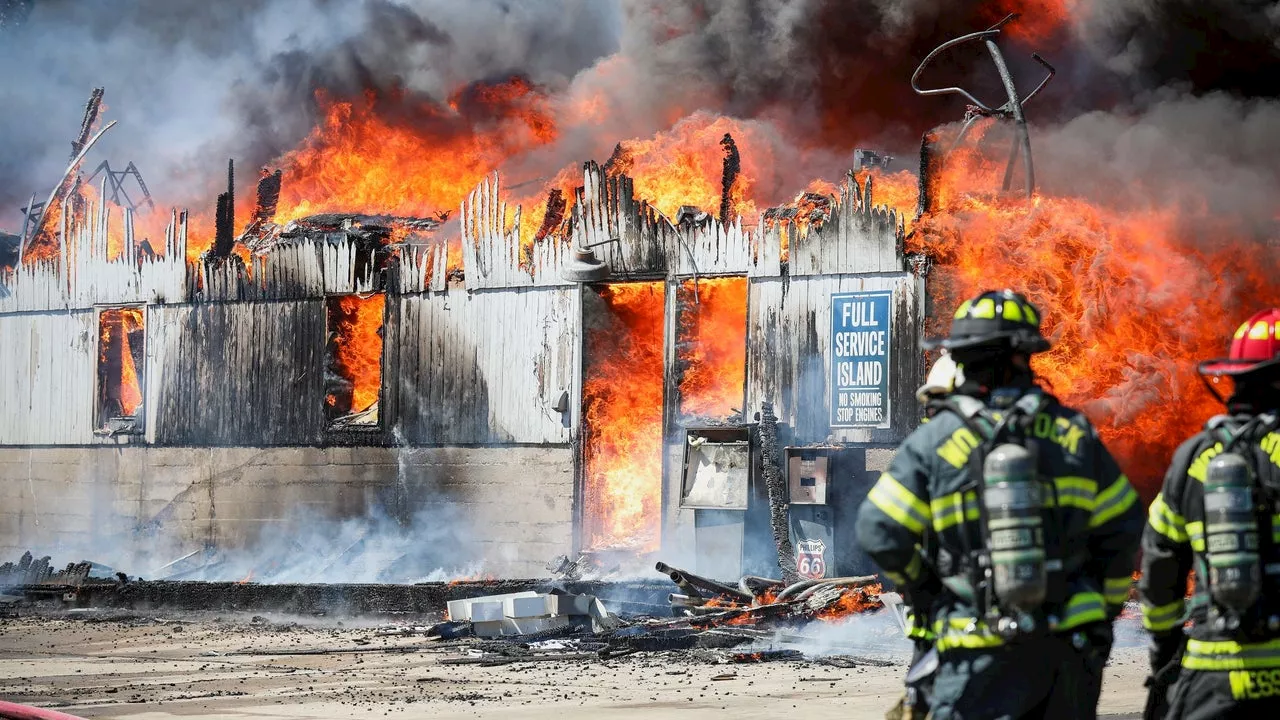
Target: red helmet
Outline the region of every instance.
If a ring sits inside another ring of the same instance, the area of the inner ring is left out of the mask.
[[[1228,358],[1211,360],[1200,363],[1199,370],[1203,375],[1223,375],[1238,376],[1271,367],[1280,361],[1280,309],[1272,308],[1257,313],[1242,324],[1235,333],[1231,344]]]

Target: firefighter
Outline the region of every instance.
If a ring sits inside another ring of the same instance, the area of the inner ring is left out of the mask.
[[[912,598],[933,598],[928,614],[932,621],[938,663],[929,700],[932,718],[1096,717],[1102,670],[1112,645],[1111,624],[1127,597],[1143,518],[1136,494],[1088,421],[1040,388],[1030,367],[1030,357],[1051,347],[1040,331],[1039,312],[1021,294],[1004,290],[987,292],[963,303],[955,313],[949,336],[938,344],[947,349],[963,376],[934,419],[911,432],[860,508],[857,526],[858,542],[896,585]]]
[[[1215,417],[1176,450],[1161,491],[1150,506],[1142,543],[1142,576],[1139,583],[1144,625],[1151,634],[1148,718],[1248,718],[1274,716],[1280,709],[1280,600],[1280,515],[1280,420],[1280,308],[1257,312],[1236,330],[1227,358],[1202,362],[1197,368],[1212,393],[1225,404],[1228,413]],[[1232,394],[1225,401],[1211,381],[1226,376],[1234,379]],[[1193,572],[1194,590],[1190,603],[1186,603],[1188,574]]]
[[[916,720],[925,718],[929,707],[929,697],[932,687],[932,669],[937,654],[932,652],[935,639],[928,613],[935,598],[914,596],[904,591],[904,601],[910,607],[906,617],[907,635],[914,647],[904,694],[885,716],[887,720]],[[959,374],[956,365],[947,350],[943,349],[927,375],[925,382],[916,392],[916,398],[925,412],[921,423],[926,423],[944,407],[947,396],[953,392]]]

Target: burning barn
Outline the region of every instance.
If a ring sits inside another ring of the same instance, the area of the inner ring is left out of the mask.
[[[556,555],[590,553],[617,567],[660,553],[705,574],[727,577],[776,566],[765,476],[782,478],[793,506],[790,534],[805,575],[845,574],[859,565],[847,524],[893,445],[914,425],[913,390],[919,377],[923,279],[903,254],[904,218],[875,202],[874,183],[852,171],[835,194],[809,193],[745,226],[731,211],[738,150],[726,134],[724,196],[719,217],[688,206],[672,219],[638,197],[622,163],[586,164],[574,186],[550,192],[533,233],[495,172],[469,193],[456,217],[413,218],[329,213],[273,224],[282,178],[263,173],[253,214],[233,238],[234,185],[221,197],[213,247],[192,259],[187,214],[171,214],[160,243],[144,239],[134,211],[103,200],[109,187],[69,186],[25,236],[21,261],[0,278],[0,376],[0,473],[8,498],[0,512],[0,551],[54,545],[147,553],[150,568],[201,549],[253,548],[303,517],[334,522],[378,514],[417,549],[381,558],[428,570],[535,576]],[[765,431],[760,409],[778,417]],[[762,454],[761,434],[779,450]]]

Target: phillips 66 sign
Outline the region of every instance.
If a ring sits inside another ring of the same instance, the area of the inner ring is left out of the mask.
[[[886,428],[890,427],[889,396],[892,291],[874,291],[832,294],[831,428]]]

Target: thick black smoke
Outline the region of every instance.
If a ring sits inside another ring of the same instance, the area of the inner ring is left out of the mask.
[[[82,104],[93,86],[107,87],[108,118],[121,121],[89,161],[137,162],[164,203],[212,204],[221,165],[228,156],[250,166],[267,162],[297,145],[317,120],[316,90],[346,99],[368,89],[404,93],[406,105],[442,102],[461,85],[520,74],[566,103],[584,97],[602,98],[606,112],[575,129],[570,121],[556,146],[513,161],[523,179],[587,158],[604,159],[618,139],[649,136],[698,109],[762,121],[790,146],[842,157],[856,146],[870,144],[905,156],[924,130],[963,114],[962,99],[918,97],[907,83],[919,59],[940,42],[990,25],[1018,3],[965,0],[431,0],[247,0],[220,4],[197,0],[138,0],[104,3],[69,0],[1,0],[0,63],[7,74],[0,93],[0,227],[18,228],[17,208],[33,191],[46,192],[64,168]],[[1084,0],[1069,23],[1032,44],[1006,39],[1005,48],[1024,92],[1042,77],[1029,52],[1039,50],[1059,67],[1059,77],[1027,111],[1040,126],[1067,125],[1066,146],[1104,147],[1148,132],[1134,118],[1164,119],[1169,111],[1220,122],[1222,112],[1235,112],[1228,124],[1252,127],[1270,111],[1264,100],[1280,93],[1279,3],[1223,0]],[[963,84],[997,105],[1001,94],[994,71],[978,45],[942,57],[926,85]],[[1238,137],[1188,145],[1258,170],[1271,159]],[[1075,168],[1079,157],[1038,141],[1041,151]],[[1195,134],[1201,127],[1166,122],[1170,139]],[[1136,172],[1144,163],[1133,159],[1120,170]],[[1028,13],[1052,3],[1027,1]]]

